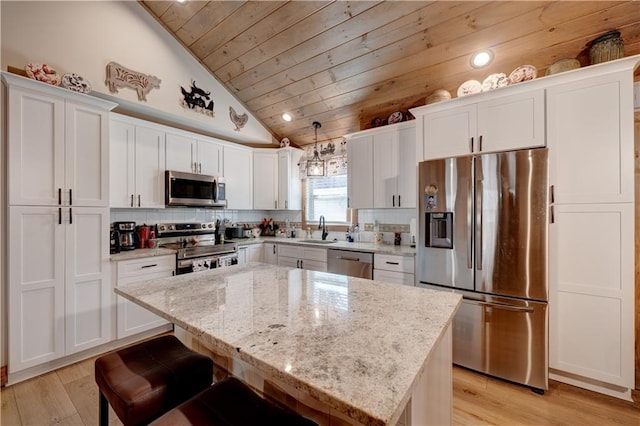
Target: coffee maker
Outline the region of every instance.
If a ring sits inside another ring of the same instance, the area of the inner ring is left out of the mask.
[[[114,228],[114,224],[111,224],[110,229],[110,254],[116,254],[120,252],[120,233]]]
[[[135,235],[136,222],[115,222],[114,225],[115,230],[119,232],[119,246],[121,251],[133,250],[136,248],[135,243]]]

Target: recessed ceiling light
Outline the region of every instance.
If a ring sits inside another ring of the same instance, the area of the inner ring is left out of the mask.
[[[470,63],[473,68],[480,68],[485,66],[489,64],[493,59],[494,55],[490,49],[485,50],[474,53],[471,57]]]
[[[186,3],[187,0],[175,0],[179,3],[182,4]]]
[[[292,120],[292,116],[288,113],[283,113],[282,116],[283,120],[288,121],[286,122],[290,122]]]

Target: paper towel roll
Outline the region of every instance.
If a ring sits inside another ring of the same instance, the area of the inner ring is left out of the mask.
[[[416,243],[416,219],[414,218],[413,217],[410,221],[410,245],[414,246]]]

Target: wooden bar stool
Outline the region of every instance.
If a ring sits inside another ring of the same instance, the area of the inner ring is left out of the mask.
[[[317,426],[316,423],[298,414],[283,408],[262,398],[241,381],[234,377],[228,377],[205,390],[152,422],[149,426],[185,426],[189,425],[198,426],[258,426],[262,425],[295,426]]]
[[[188,349],[175,336],[167,335],[150,340],[105,355],[95,360],[95,379],[100,391],[99,417],[101,426],[108,426],[108,405],[110,405],[125,426],[134,426],[147,424],[210,386],[213,378],[213,361],[208,357]]]

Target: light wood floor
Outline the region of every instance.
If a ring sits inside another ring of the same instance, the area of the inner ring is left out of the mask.
[[[549,391],[544,395],[537,395],[526,388],[483,376],[460,368],[454,368],[454,425],[483,425],[487,424],[504,425],[640,425],[640,410],[629,403],[552,381]],[[1,426],[33,425],[37,426],[58,425],[98,425],[98,391],[94,381],[93,358],[45,375],[2,389],[0,394],[1,402]],[[111,410],[110,425],[122,425]]]

